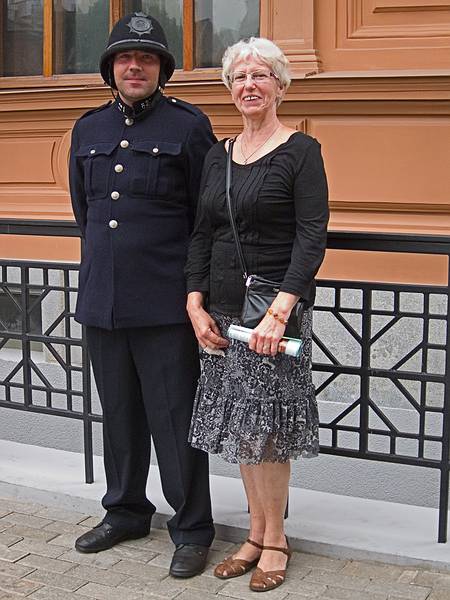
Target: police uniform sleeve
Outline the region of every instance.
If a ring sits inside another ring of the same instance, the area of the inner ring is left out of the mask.
[[[86,228],[87,212],[87,205],[84,184],[84,173],[83,168],[76,156],[79,145],[77,126],[76,123],[72,133],[69,167],[69,182],[72,206],[74,215],[77,223],[81,231],[82,236],[84,237]]]
[[[207,116],[203,112],[196,115],[195,122],[186,141],[187,169],[187,178],[189,202],[189,215],[190,231],[193,227],[199,198],[202,168],[206,155],[211,147],[217,142],[217,140],[212,130],[211,124]]]

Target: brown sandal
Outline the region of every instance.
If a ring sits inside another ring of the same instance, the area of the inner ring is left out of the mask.
[[[222,579],[228,579],[241,576],[245,574],[258,564],[260,558],[258,557],[252,561],[248,561],[243,559],[234,559],[231,555],[217,565],[214,571],[215,576]],[[250,539],[247,539],[246,542],[254,546],[262,551],[264,547]]]
[[[264,571],[261,568],[257,567],[252,576],[249,584],[252,591],[259,592],[270,591],[280,586],[285,580],[287,567],[291,558],[292,552],[289,547],[288,541],[286,537],[287,547],[285,548],[270,546],[263,546],[263,550],[271,550],[284,553],[287,557],[286,568],[282,570]]]

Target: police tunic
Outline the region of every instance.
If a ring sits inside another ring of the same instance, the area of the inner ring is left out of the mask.
[[[75,317],[82,324],[108,329],[186,323],[188,318],[185,309],[186,289],[183,270],[198,197],[203,159],[215,140],[208,118],[198,108],[177,99],[163,96],[157,91],[149,109],[134,117],[124,115],[119,109],[118,101],[86,114],[77,121],[73,131],[70,164],[70,188],[74,213],[84,240],[79,280],[79,291]]]
[[[209,546],[214,536],[209,491],[207,455],[188,445],[188,433],[198,375],[198,346],[186,313],[186,289],[183,270],[197,202],[203,159],[215,140],[209,121],[201,111],[191,105],[156,93],[151,99],[142,101],[144,109],[137,113],[116,102],[86,114],[76,123],[73,133],[70,167],[70,183],[73,207],[84,240],[75,319],[85,324],[88,346],[103,412],[104,458],[107,488],[102,504],[107,512],[103,521],[137,536],[148,531],[155,508],[145,493],[153,438],[165,498],[176,513],[167,523],[174,544],[193,543]]]

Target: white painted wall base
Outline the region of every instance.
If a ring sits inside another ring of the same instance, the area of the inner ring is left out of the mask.
[[[436,509],[338,495],[296,488],[290,488],[289,517],[285,527],[294,549],[342,558],[353,558],[384,561],[399,564],[416,564],[450,570],[450,543],[440,544],[436,543],[438,513]],[[84,460],[81,454],[0,440],[0,496],[41,503],[95,515],[103,515],[100,501],[105,489],[105,481],[101,457],[95,457],[96,482],[90,485],[84,484]],[[245,497],[240,479],[211,475],[211,486],[214,517],[219,538],[238,541],[244,538],[248,520]],[[159,512],[153,523],[159,527],[172,512],[162,494],[157,466],[151,466],[147,493]]]

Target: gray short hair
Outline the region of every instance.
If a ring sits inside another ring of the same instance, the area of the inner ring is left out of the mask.
[[[222,59],[222,80],[227,88],[231,89],[230,77],[233,66],[237,61],[245,59],[249,57],[253,57],[267,63],[271,71],[278,79],[284,91],[289,87],[291,80],[289,72],[289,61],[279,47],[269,39],[258,37],[250,37],[250,38],[242,40],[227,48]]]

